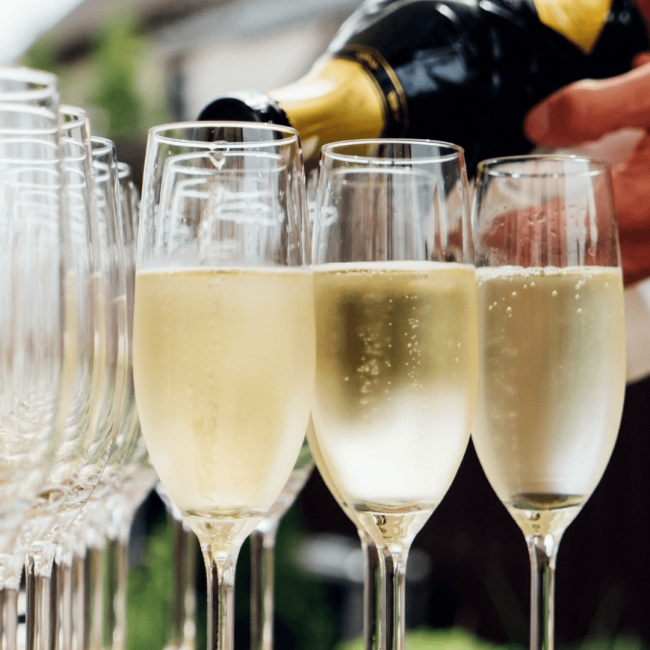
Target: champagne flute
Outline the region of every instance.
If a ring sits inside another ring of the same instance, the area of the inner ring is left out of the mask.
[[[128,400],[122,427],[124,439],[122,465],[110,488],[110,493],[101,503],[101,524],[107,539],[107,556],[105,582],[103,636],[106,645],[112,646],[113,650],[124,650],[127,636],[128,552],[131,526],[137,509],[155,485],[157,477],[149,462],[147,450],[140,432],[138,419],[134,401],[132,373],[132,338],[135,271],[135,232],[138,218],[139,194],[133,182],[131,168],[126,163],[118,162],[117,166],[119,185],[119,201],[124,231],[126,265],[127,317],[129,352]]]
[[[138,248],[134,329],[134,379],[141,424],[152,462],[164,486],[200,539],[208,577],[208,634],[210,650],[232,649],[234,641],[233,601],[235,565],[241,545],[278,497],[294,466],[305,435],[313,389],[314,355],[312,278],[305,265],[305,222],[304,177],[297,133],[290,128],[240,123],[202,123],[161,128],[196,136],[202,133],[211,138],[203,150],[208,190],[187,191],[186,180],[176,181],[170,159],[186,150],[186,141],[174,142],[153,128],[148,144]],[[170,200],[152,206],[152,198],[169,195]],[[171,191],[161,191],[171,182]]]
[[[76,311],[74,290],[76,269],[71,260],[69,212],[64,208],[65,201],[57,113],[59,101],[56,79],[52,74],[21,68],[1,68],[0,73],[0,191],[2,210],[0,241],[3,248],[2,301],[1,317],[3,325],[0,395],[3,404],[2,431],[2,522],[0,537],[0,585],[3,601],[2,646],[10,649],[17,646],[16,607],[22,560],[15,553],[18,532],[50,464],[73,397],[77,342],[74,320]]]
[[[74,551],[77,572],[75,602],[76,634],[80,648],[100,647],[103,619],[101,590],[102,582],[102,561],[101,548],[103,540],[94,530],[88,534],[84,524],[84,513],[90,509],[88,502],[92,495],[97,499],[105,495],[122,451],[131,432],[128,388],[129,382],[129,350],[127,268],[125,246],[125,229],[119,203],[117,157],[114,142],[93,135],[90,139],[95,206],[97,214],[102,255],[102,283],[105,318],[106,351],[103,390],[97,400],[97,426],[91,429],[82,469],[76,483],[76,498],[66,505],[63,543]]]
[[[479,459],[494,490],[525,536],[531,561],[531,650],[554,648],[554,590],[556,555],[561,536],[597,486],[612,453],[621,417],[625,385],[625,344],[623,287],[610,176],[606,165],[585,158],[565,156],[532,156],[484,161],[478,165],[474,212],[482,362],[479,395],[473,438]]]
[[[407,555],[414,538],[443,497],[453,479],[467,445],[476,397],[478,374],[478,347],[476,289],[467,195],[467,182],[462,149],[445,143],[410,140],[368,140],[325,145],[322,152],[313,240],[317,357],[316,384],[313,421],[319,449],[331,481],[379,549],[383,595],[379,625],[379,647],[387,650],[404,648],[404,580]]]

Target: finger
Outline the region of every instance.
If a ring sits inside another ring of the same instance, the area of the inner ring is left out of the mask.
[[[572,84],[555,93],[531,110],[525,120],[525,132],[532,141],[544,146],[560,147],[595,140],[607,133],[625,127],[650,128],[650,65],[644,65],[619,76],[600,81],[583,81]]]
[[[650,62],[650,52],[644,52],[635,56],[632,63],[633,67],[636,68],[640,67],[645,64]]]
[[[624,283],[628,285],[650,277],[650,236],[644,237],[631,238],[627,236],[621,236],[621,248]]]
[[[633,237],[646,233],[650,233],[650,184],[647,180],[650,176],[650,136],[646,135],[637,144],[632,152],[622,164],[616,166],[612,171],[612,182],[619,229],[621,236],[628,233]]]
[[[650,0],[636,0],[636,4],[643,14],[646,20],[650,20]]]

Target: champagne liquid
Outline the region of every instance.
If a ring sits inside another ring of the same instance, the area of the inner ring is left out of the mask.
[[[357,517],[354,510],[346,504],[329,472],[328,467],[324,460],[313,425],[311,418],[309,424],[307,431],[306,438],[308,442],[314,462],[325,484],[333,497],[357,529],[363,530],[363,526]]]
[[[134,340],[134,376],[138,411],[151,460],[173,501],[187,515],[196,532],[200,521],[209,518],[243,519],[262,516],[278,497],[293,468],[305,436],[313,392],[314,356],[312,277],[307,271],[257,269],[245,270],[218,270],[209,268],[139,273],[136,277]]]
[[[357,517],[380,544],[413,537],[445,494],[455,474],[467,444],[474,409],[478,377],[478,345],[476,287],[473,266],[425,262],[384,262],[380,263],[328,265],[314,269],[317,334],[317,370],[314,424],[323,461],[343,500],[356,511]]]
[[[603,473],[614,446],[621,417],[625,383],[625,343],[622,277],[616,269],[594,267],[534,268],[505,267],[501,269],[478,269],[479,312],[481,316],[482,365],[476,422],[473,437],[480,461],[493,488],[527,534],[553,532],[554,526],[566,527],[595,488]]]

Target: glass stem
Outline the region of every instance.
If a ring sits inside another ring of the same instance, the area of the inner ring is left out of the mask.
[[[531,565],[531,609],[530,650],[554,650],[554,594],[556,561],[559,538],[551,534],[544,535],[534,535],[527,537],[527,542]]]
[[[251,546],[251,619],[250,627],[251,641],[251,650],[272,650],[274,637],[274,555],[279,523],[279,519],[264,520],[265,525],[263,530],[255,529],[250,536]]]
[[[183,521],[176,518],[170,514],[168,519],[171,521],[173,538],[173,586],[171,619],[172,617],[172,627],[167,648],[183,648],[191,650],[195,647],[196,613],[196,541],[194,533]]]
[[[1,641],[3,645],[4,650],[16,650],[18,646],[18,603],[19,589],[11,587],[6,587],[2,589],[3,601],[3,605],[1,614],[3,623],[3,636]]]
[[[170,638],[167,644],[167,648],[180,648],[182,644],[183,632],[183,622],[184,596],[182,587],[184,578],[184,569],[183,556],[185,548],[185,533],[182,521],[170,514],[169,519],[171,523],[173,540],[172,542],[173,564],[171,606],[171,625]]]
[[[196,628],[196,563],[197,544],[196,537],[193,531],[184,523],[182,533],[184,541],[183,548],[183,556],[182,560],[184,569],[182,573],[183,582],[180,584],[183,597],[182,637],[182,648],[185,650],[194,650],[195,646]]]
[[[68,650],[72,649],[73,637],[73,576],[72,555],[71,551],[66,552],[64,549],[57,564],[59,577],[58,582],[60,590],[59,606],[60,628],[61,633],[60,640],[61,649]]]
[[[234,604],[235,570],[237,558],[241,547],[241,542],[224,552],[222,547],[208,543],[201,544],[207,575],[208,607],[208,650],[234,650]]]
[[[103,564],[104,556],[103,547],[88,547],[87,554],[91,561],[87,565],[90,571],[88,592],[86,597],[89,601],[90,624],[89,635],[90,647],[95,650],[103,647],[103,631],[104,597],[103,588],[104,584],[103,577]]]
[[[84,550],[83,554],[77,553],[75,559],[75,591],[75,633],[78,650],[97,650],[102,647],[103,598],[102,589],[102,549],[89,547]]]
[[[53,569],[54,565],[54,547],[48,544],[44,544],[37,554],[29,554],[26,565],[27,576],[26,585],[26,595],[27,609],[26,613],[27,643],[26,650],[51,650],[55,648],[58,635],[58,606],[56,573]]]
[[[24,647],[24,643],[18,644],[18,599],[20,588],[20,584],[23,567],[22,554],[14,555],[0,555],[0,647],[4,650],[16,650],[18,646]]]
[[[380,625],[380,634],[379,649],[384,650],[404,650],[405,618],[405,578],[408,549],[402,547],[392,550],[385,547],[378,549],[379,555],[381,581],[384,597]]]
[[[74,583],[73,605],[74,611],[74,626],[73,630],[74,650],[86,650],[90,645],[89,635],[90,623],[90,603],[87,596],[90,590],[89,580],[91,559],[89,558],[84,545],[79,544],[74,555],[73,565]]]
[[[363,609],[363,628],[364,650],[379,650],[378,612],[381,606],[382,596],[382,585],[380,575],[380,560],[378,550],[371,537],[363,529],[357,529],[361,543],[363,560],[364,580]]]
[[[112,646],[114,650],[123,650],[126,646],[127,615],[128,605],[128,538],[119,537],[117,540],[111,542],[113,552],[111,555],[111,559],[115,564],[110,573],[115,577],[115,590],[112,596],[110,603],[114,612],[113,618],[114,622],[111,635],[112,641]]]
[[[34,564],[34,559],[32,555],[27,555],[25,565],[25,591],[26,607],[25,616],[26,638],[26,650],[35,650],[36,646],[35,638],[36,634],[36,578]]]
[[[107,538],[102,550],[103,564],[102,580],[103,579],[102,644],[103,648],[114,648],[115,644],[115,635],[118,624],[118,612],[116,607],[119,601],[118,592],[120,587],[119,582],[119,544],[117,539]]]

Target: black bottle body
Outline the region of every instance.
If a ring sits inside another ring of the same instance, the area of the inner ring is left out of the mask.
[[[457,143],[465,148],[468,170],[472,171],[479,160],[494,156],[523,154],[532,148],[523,133],[523,118],[530,108],[558,88],[579,79],[611,77],[629,70],[635,53],[648,49],[648,37],[643,19],[628,0],[614,0],[603,18],[603,24],[587,50],[542,22],[532,0],[390,0],[382,2],[366,2],[343,25],[329,47],[324,60],[346,59],[361,67],[373,79],[379,97],[383,99],[381,136],[437,139]],[[266,114],[259,109],[264,103],[258,95],[256,109],[240,94],[241,104],[247,104],[247,119],[285,121],[302,131],[308,121],[327,121],[325,114],[333,105],[323,102],[320,112],[317,101],[305,115],[293,102],[275,101],[271,91]],[[202,111],[201,119],[232,119],[229,108],[219,99]],[[339,140],[359,137],[339,115]],[[316,66],[325,71],[320,75],[327,77],[327,65],[321,61]],[[306,84],[317,75],[305,77]]]

